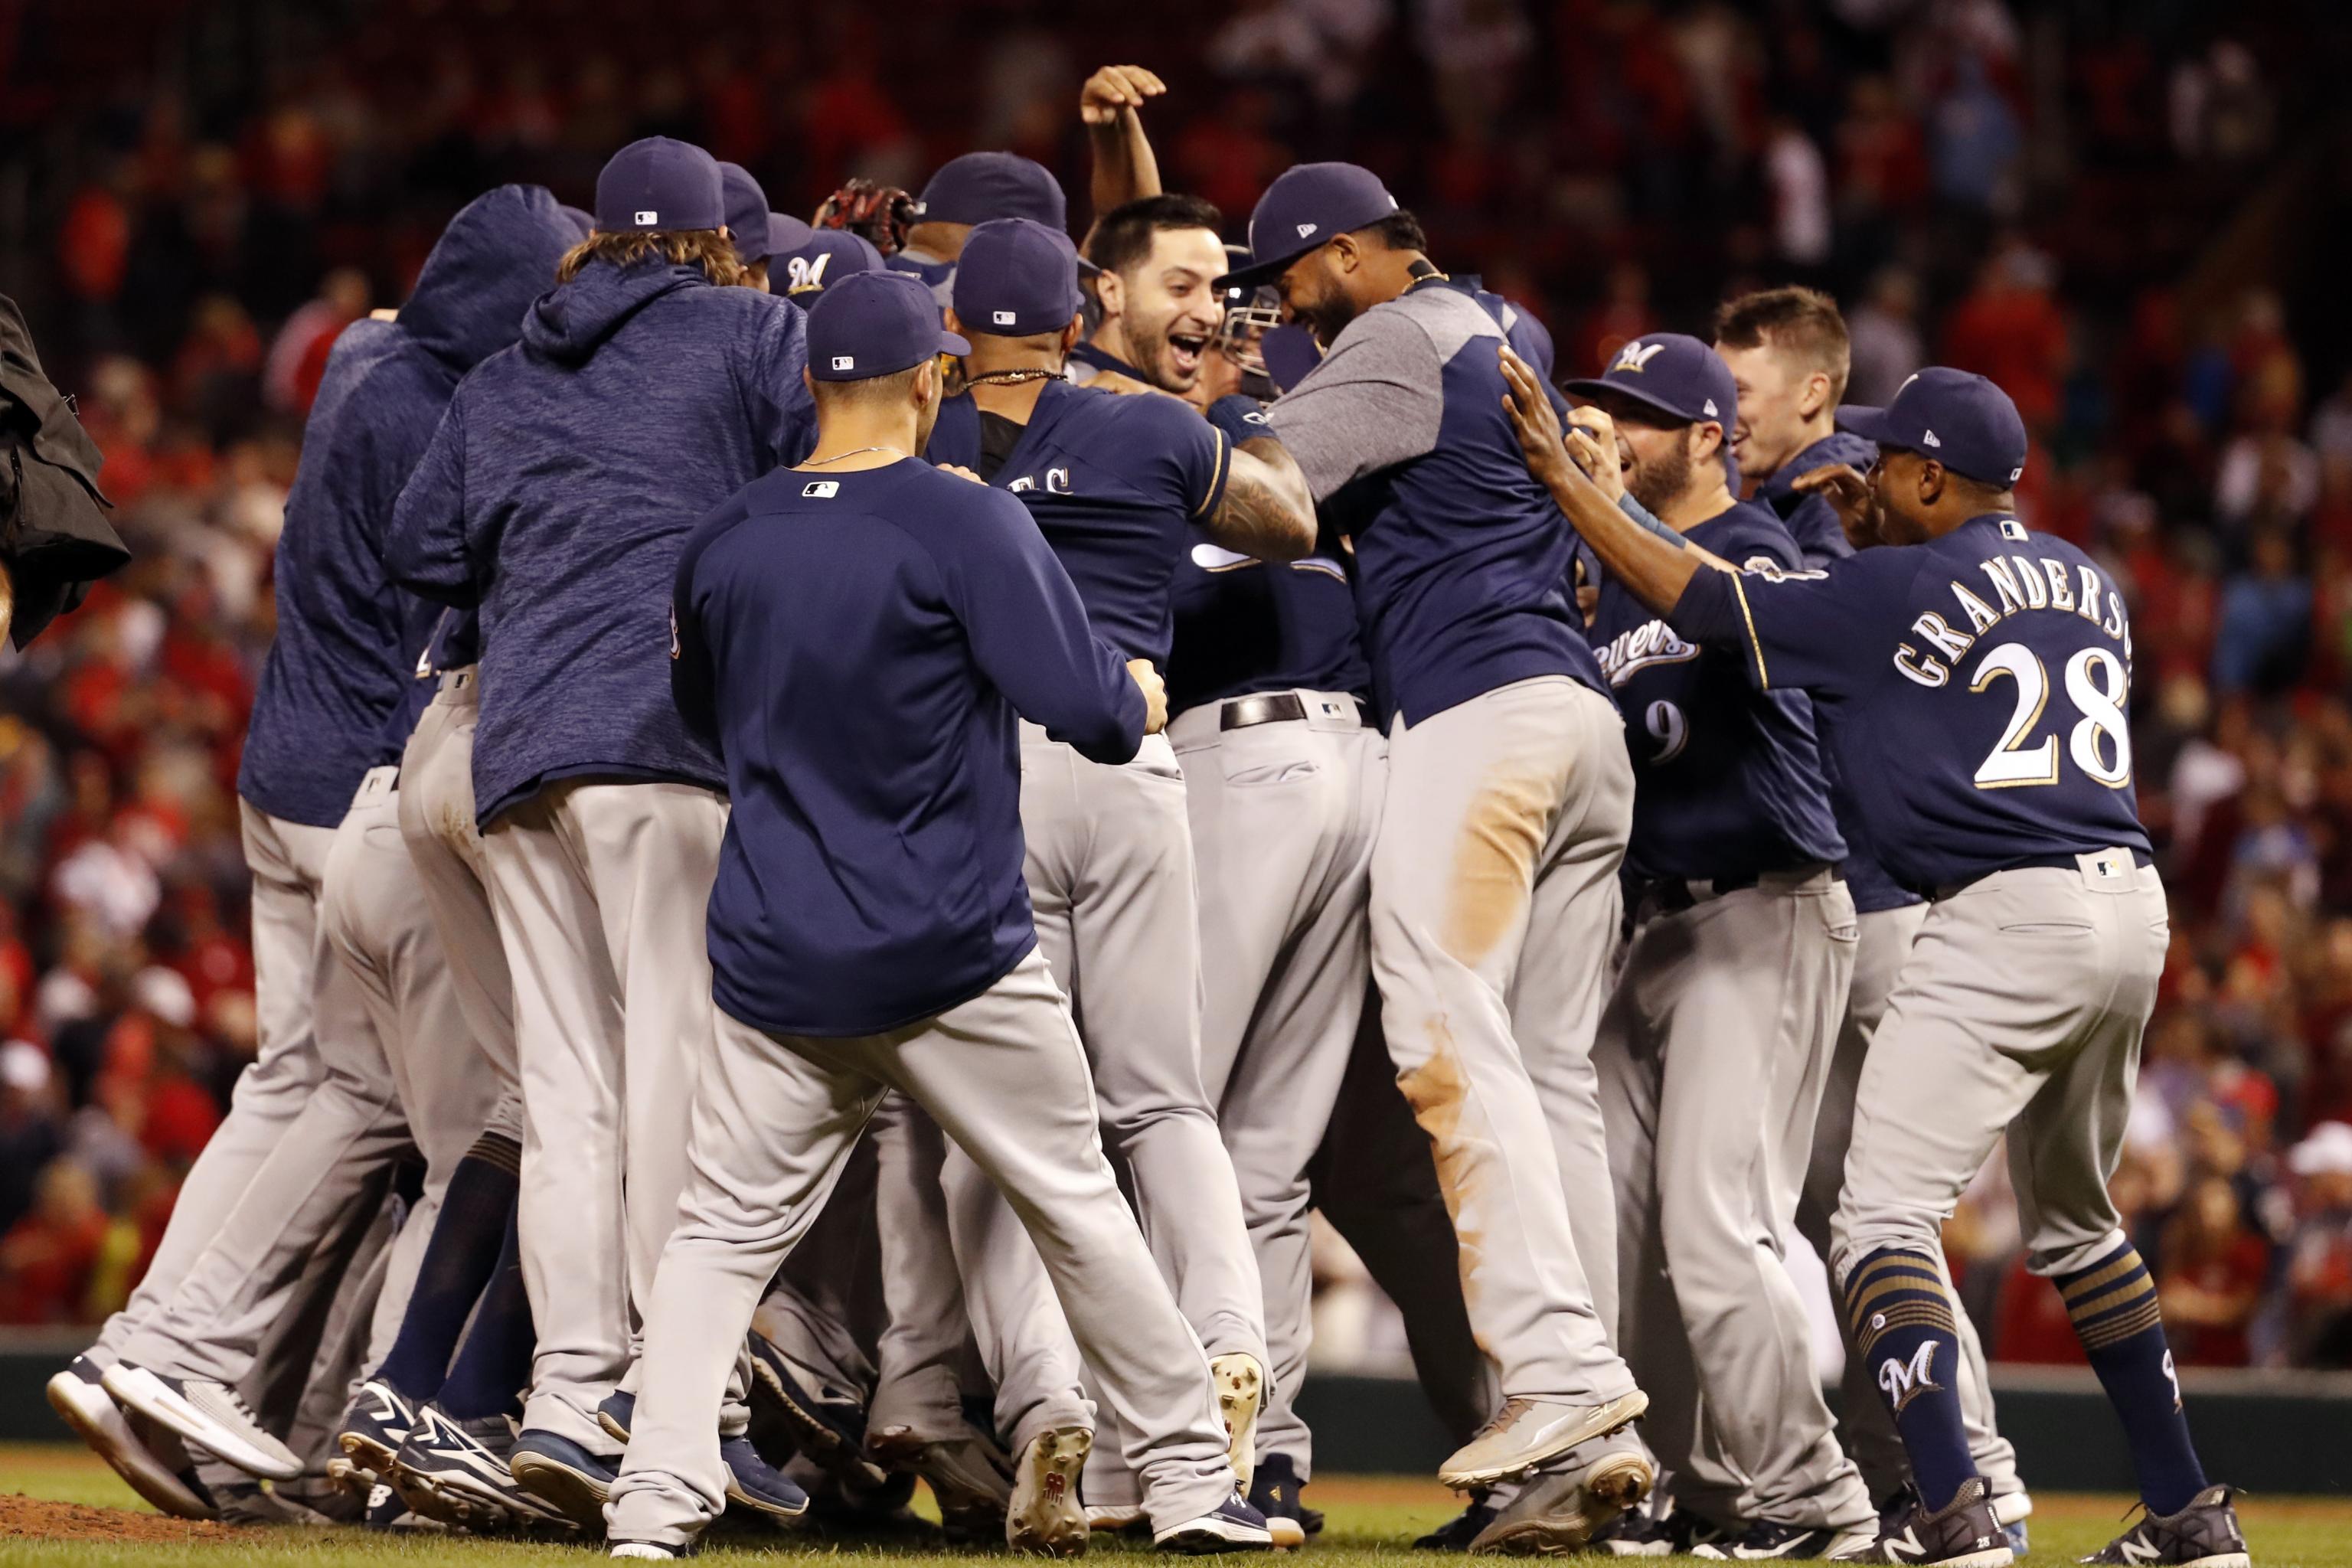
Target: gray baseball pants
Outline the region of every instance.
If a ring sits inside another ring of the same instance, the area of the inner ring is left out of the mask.
[[[135,1330],[158,1315],[227,1220],[283,1133],[324,1076],[318,1038],[366,1024],[356,996],[339,984],[320,997],[319,980],[331,967],[317,910],[334,831],[276,818],[239,800],[243,848],[253,879],[251,904],[257,1044],[256,1059],[237,1077],[228,1113],[189,1170],[150,1267],[122,1310],[108,1318],[89,1354],[101,1367],[112,1365]]]
[[[1814,1133],[1812,1152],[1796,1215],[1797,1228],[1825,1260],[1832,1255],[1830,1228],[1842,1190],[1861,1072],[1903,963],[1928,910],[1925,903],[1861,913],[1853,981]],[[1849,1342],[1838,1427],[1841,1438],[1874,1499],[1885,1497],[1908,1477],[1908,1460],[1890,1414],[1863,1360]],[[1997,1496],[2021,1489],[2013,1447],[1999,1435],[1981,1340],[1967,1312],[1954,1312],[1960,1355],[1958,1388],[1972,1457]],[[1944,1256],[1938,1247],[1934,1259],[1942,1268]],[[1836,1313],[1843,1332],[1847,1316]]]
[[[1933,902],[1914,942],[1862,1071],[1843,1195],[1833,1224],[1833,1267],[1840,1287],[1861,1258],[1891,1247],[1935,1256],[1945,1219],[2005,1131],[2030,1268],[2046,1276],[2084,1268],[2124,1239],[2107,1184],[2118,1159],[2135,1084],[2142,1032],[2154,1004],[2170,932],[2160,877],[2120,848],[2079,856],[2074,867],[2019,868],[1992,874]]]
[[[263,1338],[287,1310],[314,1254],[366,1198],[381,1199],[383,1174],[412,1142],[386,1033],[431,1017],[430,934],[408,931],[405,962],[396,980],[353,960],[353,927],[373,920],[381,929],[423,914],[413,890],[396,825],[395,770],[386,766],[367,774],[331,843],[319,889],[315,928],[325,934],[330,951],[316,977],[317,1047],[324,1073],[162,1310],[148,1318],[120,1348],[122,1359],[177,1374],[237,1384],[251,1372]],[[379,1302],[388,1298],[394,1330],[431,1224],[427,1222],[395,1243]],[[458,1154],[479,1130],[479,1120],[454,1131]],[[460,1026],[439,987],[447,1026]]]
[[[1071,999],[1101,1109],[1104,1139],[1127,1172],[1143,1233],[1186,1318],[1212,1356],[1244,1352],[1267,1363],[1261,1286],[1234,1170],[1201,1079],[1202,1000],[1196,888],[1183,777],[1166,736],[1147,736],[1137,758],[1121,767],[1092,763],[1025,721],[1022,726],[1022,816],[1026,844],[1025,871],[1042,955]],[[975,1337],[998,1388],[999,1424],[1016,1448],[1049,1426],[1074,1424],[1080,1405],[1071,1335],[1041,1305],[1045,1280],[975,1161],[950,1154],[944,1168],[950,1228]]]
[[[1127,1458],[1143,1477],[1154,1520],[1164,1527],[1213,1510],[1233,1491],[1223,1434],[1202,1349],[1172,1300],[1110,1173],[1084,1049],[1043,953],[1034,951],[985,993],[929,1020],[884,1035],[845,1039],[772,1036],[724,1016],[692,1108],[688,1180],[650,1299],[635,1426],[605,1517],[612,1538],[683,1544],[721,1510],[725,1480],[714,1421],[737,1348],[767,1282],[793,1244],[807,1231],[883,1093],[895,1088],[920,1105],[1008,1199],[1052,1276],[1061,1310],[1133,1440]]]
[[[437,931],[455,1004],[499,1092],[486,1129],[520,1142],[521,1112],[514,1034],[512,986],[486,884],[485,852],[477,817],[471,767],[474,732],[478,720],[479,687],[477,668],[471,666],[443,674],[438,693],[419,719],[402,759],[399,825],[433,928]]]
[[[559,1434],[598,1454],[615,1451],[593,1413],[630,1369],[632,1301],[644,1302],[685,1181],[688,1114],[695,1079],[709,1049],[714,1014],[704,919],[728,813],[723,796],[692,784],[579,779],[555,784],[506,811],[483,835],[487,879],[511,980],[523,1121],[518,1215],[522,1268],[538,1340],[523,1425]],[[740,1325],[728,1354],[741,1350]]]
[[[1659,1410],[1650,1438],[1682,1476],[1684,1499],[1710,1517],[1848,1529],[1874,1518],[1869,1493],[1836,1442],[1813,1367],[1810,1319],[1783,1260],[1783,1238],[1794,1218],[1840,1020],[1846,1006],[1858,932],[1849,891],[1828,868],[1767,874],[1758,885],[1717,895],[1707,883],[1681,884],[1687,909],[1642,912],[1594,1047],[1620,1212],[1619,1260],[1643,1307],[1619,1316],[1620,1342]],[[1652,1281],[1665,1281],[1671,1309],[1657,1312]]]
[[[1622,1397],[1635,1388],[1588,1279],[1588,1260],[1611,1258],[1616,1244],[1606,1144],[1591,1050],[1622,903],[1616,877],[1630,829],[1633,782],[1619,715],[1611,701],[1562,676],[1517,681],[1391,732],[1386,795],[1372,861],[1370,908],[1371,963],[1399,1083],[1429,1140],[1457,1237],[1465,1304],[1480,1342],[1496,1360],[1503,1394],[1587,1405]]]
[[[1168,731],[1182,773],[1196,867],[1203,995],[1201,1076],[1232,1161],[1263,1286],[1271,1387],[1255,1435],[1258,1451],[1289,1456],[1302,1481],[1311,1473],[1311,1435],[1294,1409],[1312,1337],[1308,1168],[1338,1100],[1364,1001],[1370,968],[1366,910],[1371,850],[1380,822],[1387,747],[1348,695],[1297,690],[1307,716],[1223,730],[1222,702],[1181,713]]]

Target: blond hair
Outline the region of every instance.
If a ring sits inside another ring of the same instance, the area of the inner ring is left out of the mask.
[[[625,268],[656,255],[675,265],[698,265],[712,284],[722,287],[749,286],[751,279],[730,237],[719,229],[593,231],[563,256],[557,268],[556,282],[568,283],[590,262],[602,262]]]

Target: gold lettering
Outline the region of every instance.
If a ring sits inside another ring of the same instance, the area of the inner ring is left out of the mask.
[[[2085,563],[2078,569],[2081,585],[2079,613],[2087,620],[2096,626],[2100,616],[2101,579],[2095,567]]]
[[[1997,625],[2000,617],[1993,609],[1958,582],[1955,581],[1949,584],[1975,631],[1980,634]]]
[[[1913,623],[1914,629],[1932,643],[1947,658],[1957,659],[1965,655],[1974,641],[1973,637],[1958,632],[1935,612],[1926,612]]]
[[[1949,679],[1949,670],[1942,662],[1932,657],[1923,658],[1908,643],[1899,645],[1894,656],[1894,663],[1900,672],[1913,681],[1925,687],[1937,688],[1944,686]]]
[[[2047,589],[2039,573],[2022,557],[2011,557],[2020,571],[2020,584],[2027,606],[2035,609],[2048,607]]]
[[[1980,566],[1996,590],[2003,618],[2023,607],[2024,597],[2018,582],[2006,562],[1996,557],[1980,563]]]
[[[2048,558],[2041,558],[2041,564],[2049,581],[2051,607],[2069,612],[2075,607],[2070,577],[2064,563]]]

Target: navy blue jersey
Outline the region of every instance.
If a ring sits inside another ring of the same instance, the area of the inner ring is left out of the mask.
[[[2128,725],[2130,635],[2121,595],[2105,574],[2072,543],[2031,531],[2011,517],[1987,514],[1927,544],[1867,550],[1821,571],[1699,572],[1668,619],[1685,637],[1738,649],[1748,675],[1764,689],[1810,691],[1839,774],[1850,782],[1868,839],[1899,881],[1924,892],[2018,865],[2116,847],[2148,851],[2134,798]]]
[[[1807,568],[1822,568],[1854,552],[1837,515],[1825,498],[1796,489],[1794,480],[1803,474],[1830,464],[1843,463],[1865,472],[1877,459],[1877,447],[1846,432],[1835,432],[1807,446],[1759,486],[1755,500],[1778,514],[1795,541]],[[1895,881],[1871,847],[1857,808],[1829,755],[1823,754],[1830,774],[1832,805],[1850,855],[1841,868],[1858,913],[1869,913],[1916,903],[1919,898]]]
[[[1120,654],[1094,636],[1069,579],[1023,509],[1002,493],[910,460],[852,473],[779,470],[746,487],[696,526],[677,567],[671,682],[680,715],[722,753],[732,807],[708,914],[715,1001],[732,1016],[777,1033],[829,1036],[876,1034],[943,1012],[983,992],[1028,953],[1035,939],[1024,878],[1016,710],[1097,762],[1124,763],[1139,749],[1147,712]]]
[[[1358,316],[1337,338],[1329,353],[1268,412],[1275,433],[1297,461],[1328,523],[1353,539],[1360,616],[1377,699],[1385,715],[1416,722],[1504,685],[1543,676],[1566,675],[1601,694],[1609,690],[1565,588],[1572,533],[1546,489],[1530,477],[1503,408],[1502,328],[1466,289],[1433,279]]]
[[[1120,395],[1056,381],[1046,382],[1026,425],[990,483],[1020,498],[1071,576],[1097,633],[1129,656],[1167,665],[1172,639],[1171,589],[1177,563],[1193,542],[1192,523],[1212,514],[1223,498],[1230,455],[1226,439],[1187,404],[1158,394]],[[968,394],[943,405],[926,457],[981,471],[981,415]]]
[[[1370,673],[1361,651],[1354,597],[1337,550],[1319,547],[1314,555],[1291,563],[1265,563],[1221,547],[1198,534],[1175,574],[1173,648],[1165,677],[1170,715],[1225,698],[1289,689],[1346,693],[1369,700]]]
[[[1738,652],[1687,643],[1612,578],[1603,578],[1591,636],[1625,717],[1629,748],[1635,764],[1636,794],[1626,870],[1634,879],[1736,879],[1841,858],[1847,850],[1832,816],[1808,698],[1796,691],[1757,692],[1748,682]],[[1794,543],[1770,511],[1742,502],[1686,531],[1685,538],[1729,562],[1793,568],[1802,564]]]

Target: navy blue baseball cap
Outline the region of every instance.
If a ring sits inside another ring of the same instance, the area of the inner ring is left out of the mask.
[[[940,353],[960,355],[970,352],[967,341],[945,331],[931,290],[913,275],[882,269],[856,274],[824,289],[808,310],[806,348],[810,375],[817,381],[838,382],[870,379],[905,371]]]
[[[748,265],[764,259],[771,254],[768,237],[768,205],[765,195],[752,175],[739,164],[721,161],[719,165],[721,175],[726,225],[740,259]]]
[[[885,270],[886,264],[879,251],[861,236],[845,230],[821,229],[809,232],[801,244],[775,253],[771,259],[772,287],[806,303],[825,288],[860,272]]]
[[[1276,179],[1255,205],[1248,226],[1250,263],[1218,280],[1217,288],[1251,287],[1274,280],[1298,258],[1338,236],[1381,222],[1399,210],[1399,205],[1376,175],[1362,167],[1343,162],[1296,165]]]
[[[1904,383],[1888,406],[1840,405],[1834,417],[1837,426],[1885,447],[1911,450],[1968,478],[2006,489],[2021,479],[2029,448],[2025,426],[2011,399],[1988,377],[1938,365],[1923,369]]]
[[[1559,388],[1570,398],[1591,399],[1611,392],[1648,406],[1677,423],[1717,422],[1726,430],[1725,451],[1737,416],[1737,385],[1727,365],[1708,343],[1689,335],[1654,332],[1627,342],[1601,376],[1570,381]]]
[[[968,330],[997,336],[1023,336],[1056,331],[1067,325],[1084,305],[1078,286],[1076,247],[1064,232],[1025,218],[1009,218],[982,223],[972,230],[958,259],[950,300],[960,322]]]
[[[796,217],[772,212],[768,215],[767,255],[772,258],[786,255],[803,247],[814,231],[811,225]]]
[[[613,156],[599,174],[593,217],[598,231],[718,229],[726,224],[727,205],[719,163],[701,148],[667,137],[651,137],[628,144]]]
[[[922,211],[918,221],[980,225],[998,218],[1024,217],[1059,232],[1067,229],[1066,196],[1055,177],[1040,163],[1009,152],[974,152],[952,159],[933,175],[921,195]]]

